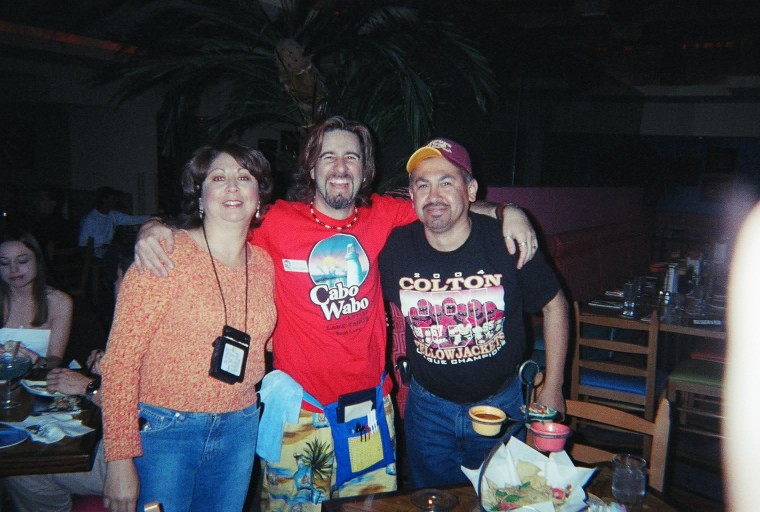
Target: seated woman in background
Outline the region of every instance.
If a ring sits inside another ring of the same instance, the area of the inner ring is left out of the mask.
[[[259,223],[259,212],[271,197],[272,187],[269,164],[261,152],[233,143],[199,149],[185,166],[182,178],[184,203],[173,253],[179,267],[166,279],[129,270],[119,291],[114,319],[102,365],[104,442],[106,466],[103,503],[112,512],[142,510],[148,502],[159,501],[167,511],[238,511],[243,509],[252,473],[259,419],[256,385],[264,376],[264,350],[276,323],[273,261],[262,249],[246,243],[249,228]]]
[[[50,368],[60,366],[69,340],[73,313],[73,301],[69,295],[48,285],[46,266],[42,250],[36,239],[30,234],[14,228],[10,228],[0,235],[0,328],[50,329],[50,335],[46,358],[22,346],[20,352],[29,355],[36,366]]]
[[[39,474],[6,477],[1,482],[16,512],[71,512],[73,503],[72,495],[102,495],[106,469],[102,442],[99,441],[91,470],[86,472]],[[102,407],[102,395],[100,388],[100,361],[105,353],[101,350],[93,350],[87,360],[88,373],[66,368],[52,369],[47,375],[47,383],[49,392],[60,392],[72,395],[85,395],[95,406]],[[121,256],[117,270],[117,279],[114,285],[114,291],[117,296],[122,279],[133,259],[133,255],[129,253]]]

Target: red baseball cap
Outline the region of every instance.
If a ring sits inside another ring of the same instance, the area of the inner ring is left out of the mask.
[[[444,158],[456,166],[472,174],[472,169],[470,157],[468,152],[464,147],[457,143],[448,139],[442,138],[436,138],[414,152],[409,159],[406,165],[407,172],[410,174],[422,160],[430,158]]]

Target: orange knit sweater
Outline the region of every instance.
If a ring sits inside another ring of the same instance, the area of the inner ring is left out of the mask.
[[[104,438],[106,461],[136,457],[142,454],[138,425],[138,402],[180,411],[218,413],[242,410],[257,401],[255,386],[264,375],[264,348],[272,333],[276,320],[274,300],[272,259],[262,249],[249,245],[247,323],[245,317],[245,271],[241,268],[230,268],[215,260],[226,304],[228,325],[247,332],[251,339],[244,382],[231,385],[208,376],[213,347],[212,342],[221,335],[225,320],[223,303],[208,253],[197,245],[186,231],[177,233],[172,258],[177,265],[168,278],[157,278],[146,272],[140,274],[133,267],[128,271],[120,291],[106,354],[102,362]]]

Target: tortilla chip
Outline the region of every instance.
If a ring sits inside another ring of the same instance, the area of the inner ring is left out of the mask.
[[[521,482],[526,482],[532,477],[536,475],[540,472],[540,468],[533,463],[521,460],[518,460],[516,466],[517,473]]]

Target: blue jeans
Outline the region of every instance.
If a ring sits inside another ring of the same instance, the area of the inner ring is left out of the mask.
[[[166,511],[175,512],[193,511],[204,512],[214,510],[234,512],[242,510],[247,495],[253,467],[259,419],[259,407],[257,403],[241,411],[215,414],[174,411],[140,403],[139,408],[139,418],[146,420],[141,432],[143,456],[135,458],[141,488],[137,509],[142,511],[145,504],[155,501],[160,502]]]
[[[500,437],[484,437],[474,432],[468,413],[471,406],[482,404],[492,405],[505,411],[508,417],[517,418],[521,416],[520,407],[523,403],[521,381],[516,375],[514,381],[502,391],[479,402],[470,404],[458,404],[439,397],[427,391],[413,379],[411,383],[405,413],[404,422],[409,480],[412,488],[435,487],[469,481],[459,467],[477,468],[481,465],[490,451],[499,441]],[[526,438],[524,428],[520,433],[521,439]]]

